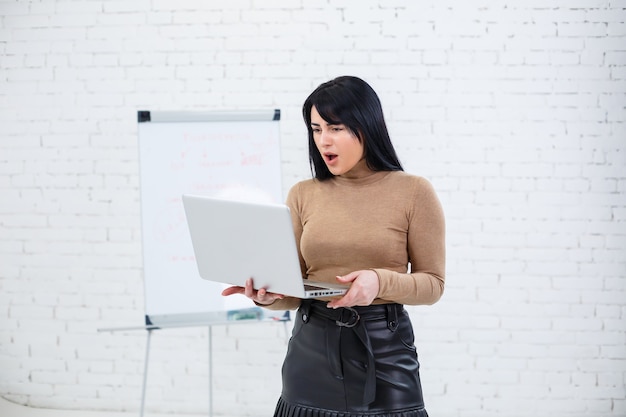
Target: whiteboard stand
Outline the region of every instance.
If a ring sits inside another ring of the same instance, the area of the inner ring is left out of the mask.
[[[152,328],[147,328],[147,335],[145,359],[141,398],[140,417],[144,417],[147,384],[147,380],[149,360],[149,354],[151,342],[151,338],[152,332],[156,329]],[[213,369],[212,360],[212,327],[210,324],[208,327],[208,385],[209,411],[208,416],[213,417],[213,389],[212,384],[213,378],[212,373]]]
[[[209,349],[208,354],[208,368],[209,402],[209,417],[213,417],[213,378],[212,373],[213,369],[212,360],[212,327],[210,324],[208,327],[208,345]]]
[[[152,332],[155,329],[147,329],[147,336],[146,349],[144,367],[144,371],[142,387],[141,404],[140,413],[140,417],[144,417],[145,399],[146,395],[147,377],[149,358],[150,345]]]
[[[149,356],[151,344],[152,332],[160,329],[180,327],[189,327],[198,326],[200,323],[177,323],[165,327],[161,326],[149,325],[132,327],[106,328],[98,329],[98,332],[132,331],[137,330],[146,330],[147,334],[144,365],[140,411],[140,417],[144,417],[148,374]],[[291,319],[288,310],[283,317],[279,319],[267,320],[243,320],[224,322],[208,323],[208,383],[209,405],[208,417],[213,417],[213,367],[212,352],[213,348],[212,339],[212,326],[217,325],[248,324],[259,321],[268,323],[283,322],[285,341],[287,342],[289,337],[288,334],[287,322]]]
[[[287,337],[288,311],[280,318],[227,320],[229,311],[238,310],[242,307],[227,306],[220,294],[223,286],[199,278],[193,250],[186,224],[181,197],[184,193],[234,199],[244,198],[249,201],[283,202],[280,148],[280,109],[260,109],[256,110],[211,111],[154,111],[142,110],[137,112],[144,285],[146,324],[140,327],[102,330],[147,330],[146,348],[141,403],[141,417],[145,408],[148,367],[152,331],[158,329],[209,325],[209,416],[213,414],[212,347],[212,326],[216,324],[235,324],[263,321],[283,321]],[[208,306],[219,306],[218,311],[207,310]]]

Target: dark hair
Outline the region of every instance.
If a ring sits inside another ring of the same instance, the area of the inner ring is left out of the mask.
[[[315,178],[324,180],[334,176],[328,169],[314,142],[311,124],[311,110],[314,105],[321,118],[331,124],[343,124],[354,134],[363,145],[367,166],[374,171],[402,171],[403,169],[390,139],[379,98],[371,86],[361,79],[353,76],[341,76],[322,84],[315,89],[304,102],[303,109],[303,116],[308,130],[309,146],[309,158],[312,172]]]

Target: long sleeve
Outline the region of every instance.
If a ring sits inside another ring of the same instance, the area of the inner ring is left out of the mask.
[[[432,304],[438,301],[443,294],[445,275],[445,223],[443,211],[440,203],[431,184],[425,180],[420,182],[420,185],[415,194],[415,207],[410,217],[407,235],[407,247],[411,269],[410,273],[403,273],[387,269],[375,268],[380,280],[380,288],[378,298],[385,300],[411,305],[424,304]]]

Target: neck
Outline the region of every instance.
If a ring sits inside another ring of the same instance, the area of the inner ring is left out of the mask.
[[[370,175],[375,172],[371,170],[368,166],[365,158],[362,158],[354,167],[347,172],[338,176],[339,177],[347,179],[357,179],[366,177]]]

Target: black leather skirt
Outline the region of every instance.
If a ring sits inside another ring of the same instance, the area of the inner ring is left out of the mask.
[[[274,417],[428,417],[423,401],[417,353],[414,344],[414,334],[408,314],[401,304],[389,304],[352,308],[328,309],[325,302],[304,300],[295,319],[293,331],[282,370],[283,388]]]

